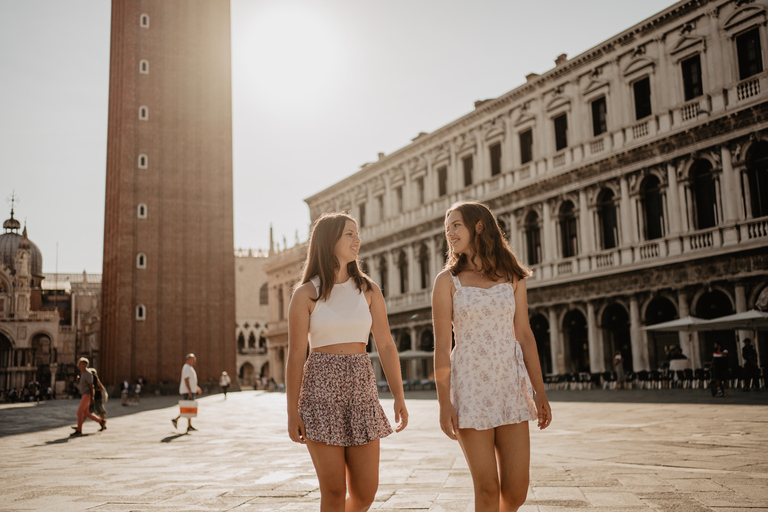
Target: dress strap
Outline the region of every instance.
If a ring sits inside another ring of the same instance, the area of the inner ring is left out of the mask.
[[[452,279],[455,287],[456,289],[457,290],[461,288],[461,284],[459,279],[458,276],[451,274]]]
[[[317,296],[319,297],[320,293],[320,278],[319,276],[315,276],[310,280],[315,287]]]

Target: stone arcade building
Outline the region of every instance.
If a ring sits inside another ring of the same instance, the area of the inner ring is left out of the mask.
[[[405,379],[431,377],[433,340],[430,311],[431,284],[444,263],[443,213],[455,200],[474,199],[488,203],[498,216],[516,252],[535,272],[528,282],[530,316],[545,373],[600,372],[610,369],[614,351],[620,350],[633,371],[657,369],[670,351],[679,345],[697,368],[709,361],[715,339],[730,349],[732,364],[740,364],[737,346],[750,332],[712,332],[695,335],[642,331],[644,326],[690,315],[711,318],[752,309],[768,284],[768,144],[767,1],[681,1],[574,58],[558,57],[555,68],[541,75],[529,74],[526,83],[498,98],[477,102],[474,111],[430,134],[421,133],[412,143],[307,199],[313,220],[326,211],[348,209],[360,220],[364,241],[361,257],[385,293],[391,327],[401,354]],[[765,332],[757,342],[763,365],[768,355]]]

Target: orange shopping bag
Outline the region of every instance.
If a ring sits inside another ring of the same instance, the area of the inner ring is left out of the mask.
[[[180,400],[179,403],[180,411],[180,415],[187,418],[196,417],[197,415],[198,403],[194,400]]]

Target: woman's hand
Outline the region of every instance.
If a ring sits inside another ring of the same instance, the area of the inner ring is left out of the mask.
[[[458,424],[458,418],[455,409],[452,404],[440,405],[440,415],[439,413],[440,426],[442,430],[450,439],[457,440]]]
[[[408,423],[409,414],[406,408],[404,399],[396,399],[394,405],[395,418],[397,425],[395,431],[400,432],[405,429]]]
[[[545,392],[535,393],[535,402],[538,413],[538,427],[542,430],[549,426],[552,420],[552,412],[547,398]]]
[[[305,425],[297,410],[296,412],[288,415],[288,432],[291,439],[294,442],[302,444],[306,444]]]

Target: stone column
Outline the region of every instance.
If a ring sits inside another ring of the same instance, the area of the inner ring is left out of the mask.
[[[437,261],[436,256],[436,247],[435,238],[430,236],[426,239],[426,243],[428,255],[428,266],[429,276],[428,289],[432,289],[432,286],[437,275],[439,271],[436,266]]]
[[[416,251],[412,243],[406,246],[406,256],[408,263],[408,293],[413,293],[421,289],[419,281],[419,271]]]
[[[553,374],[562,374],[566,372],[563,340],[561,334],[557,312],[555,308],[549,306],[548,311],[548,316],[550,332],[550,339]]]
[[[588,338],[590,365],[590,373],[596,373],[605,371],[604,365],[603,350],[599,343],[599,339],[595,311],[595,307],[593,301],[587,301],[587,316]]]
[[[636,230],[632,223],[632,216],[631,212],[633,205],[629,193],[628,181],[625,175],[620,178],[620,191],[621,195],[620,202],[620,211],[621,215],[620,219],[622,235],[621,240],[617,242],[621,248],[621,263],[626,264],[632,262],[632,247],[636,241]]]
[[[736,284],[734,289],[735,293],[735,301],[736,313],[747,312],[747,304],[744,284]],[[743,342],[745,338],[752,338],[752,332],[748,330],[737,330],[738,340],[737,346],[738,346],[737,354],[739,365],[743,366],[744,362],[741,350],[744,346]],[[752,340],[755,347],[757,346],[757,340]]]
[[[641,330],[641,325],[638,300],[633,294],[630,298],[630,334],[633,357],[633,365],[634,371],[649,370],[648,358],[647,338],[644,331]]]
[[[698,359],[695,355],[697,351],[694,348],[693,333],[685,332],[679,332],[679,342],[684,355],[689,359],[692,368],[699,368]],[[679,318],[684,318],[690,315],[687,299],[687,294],[682,290],[678,290],[678,304]]]
[[[450,195],[463,188],[462,178],[459,164],[457,161],[455,143],[452,139],[449,143],[450,160],[448,170],[448,194]]]
[[[555,239],[555,228],[551,216],[549,201],[544,201],[542,205],[542,214],[543,255],[543,262],[551,264],[555,259],[555,250],[556,246]]]
[[[510,113],[504,117],[505,127],[504,150],[502,154],[502,172],[507,172],[516,167],[518,160],[516,153],[516,147],[513,126],[513,124]]]
[[[579,190],[579,209],[580,237],[580,255],[585,256],[595,251],[594,229],[590,229],[589,220],[590,219],[587,202],[586,192],[583,188]]]
[[[418,371],[419,367],[419,359],[415,358],[410,358],[410,379],[416,379],[421,378]],[[418,332],[416,326],[410,326],[411,350],[414,351],[418,350]]]
[[[396,264],[396,255],[400,252],[396,249],[393,249],[386,252],[386,256],[388,268],[388,276],[387,274],[388,282],[387,284],[388,288],[388,297],[392,298],[399,295],[399,269]]]
[[[732,155],[730,150],[726,145],[722,145],[720,149],[721,150],[722,170],[722,205],[725,223],[730,224],[735,223],[739,218],[738,206],[741,202],[737,192],[740,188],[732,165]]]

